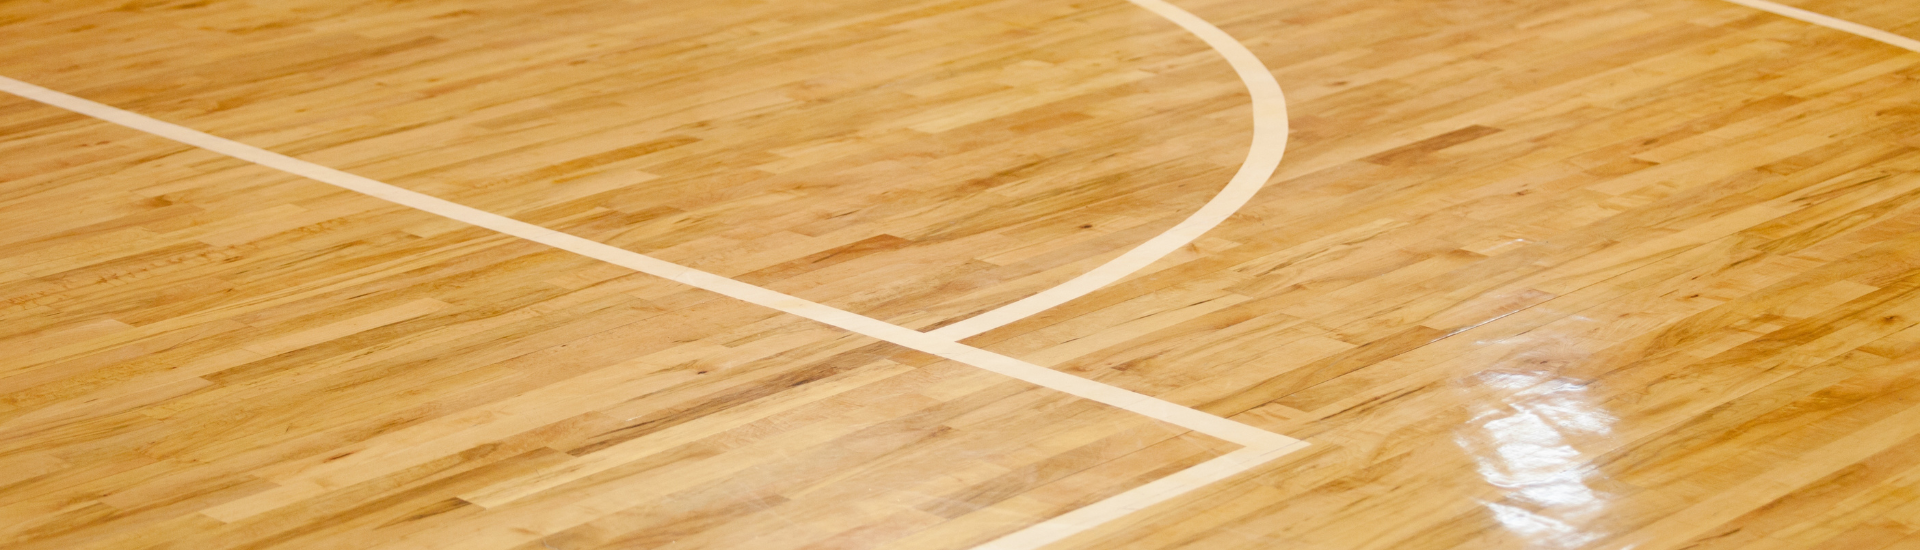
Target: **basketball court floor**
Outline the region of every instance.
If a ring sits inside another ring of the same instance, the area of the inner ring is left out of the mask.
[[[21,0],[0,2],[0,540],[5,549],[324,549],[1663,550],[1920,549],[1920,1],[1901,0],[370,0]]]

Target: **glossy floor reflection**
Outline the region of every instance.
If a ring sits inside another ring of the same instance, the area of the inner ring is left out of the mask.
[[[1591,478],[1600,475],[1586,457],[1592,455],[1573,446],[1575,441],[1603,441],[1609,438],[1614,418],[1586,394],[1584,383],[1554,376],[1552,372],[1489,372],[1477,374],[1472,382],[1506,398],[1502,400],[1473,400],[1471,406],[1477,409],[1455,435],[1456,445],[1478,461],[1477,471],[1488,484],[1507,490],[1511,496],[1483,504],[1509,532],[1544,548],[1581,548],[1603,537],[1592,524],[1608,511],[1610,498],[1592,487]]]

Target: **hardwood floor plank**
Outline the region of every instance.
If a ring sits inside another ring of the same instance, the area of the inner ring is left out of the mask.
[[[1263,191],[1216,229],[1136,273],[1065,304],[966,339],[967,344],[1310,442],[1314,445],[1082,532],[1048,549],[1908,549],[1920,541],[1914,395],[1920,384],[1920,54],[1731,3],[1702,0],[1179,1],[1248,47],[1285,87],[1290,129],[1285,161]],[[970,549],[1234,452],[1237,445],[903,347],[8,96],[0,101],[0,407],[0,538],[10,548],[793,548]],[[1215,51],[1165,19],[1125,2],[429,0],[402,3],[158,0],[0,3],[0,74],[513,218],[921,331],[945,326],[1065,282],[1170,228],[1221,189],[1249,153],[1248,91]],[[1790,0],[1793,6],[1919,38],[1920,9],[1893,2]]]

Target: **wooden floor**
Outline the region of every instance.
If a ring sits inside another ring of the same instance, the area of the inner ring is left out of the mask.
[[[1291,133],[1279,173],[1233,218],[1135,276],[964,343],[1307,441],[1312,446],[1061,540],[1055,549],[1162,549],[1920,549],[1920,53],[1715,0],[1174,0],[1251,49],[1285,88]],[[966,549],[1018,532],[1233,452],[1232,442],[886,341],[430,214],[12,95],[0,95],[0,545],[10,549]],[[906,327],[931,331],[1062,283],[1171,228],[1220,191],[1249,153],[1249,92],[1218,52],[1170,21],[1123,0],[413,0],[44,0],[0,3],[0,75]],[[1790,5],[1920,39],[1920,2],[1792,0]]]

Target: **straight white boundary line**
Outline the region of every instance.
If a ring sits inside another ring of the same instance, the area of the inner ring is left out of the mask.
[[[961,340],[1025,318],[1080,297],[1133,274],[1197,239],[1242,208],[1271,178],[1282,159],[1290,130],[1284,93],[1270,71],[1250,50],[1219,28],[1190,13],[1161,0],[1127,0],[1175,24],[1203,41],[1229,62],[1249,92],[1253,114],[1253,138],[1246,157],[1238,171],[1216,196],[1180,223],[1114,259],[1061,284],[987,312],[928,332],[948,339]]]
[[[1245,471],[1305,447],[1308,443],[1148,396],[1063,373],[957,342],[961,339],[1039,313],[1120,280],[1192,242],[1242,208],[1277,170],[1290,131],[1283,92],[1264,64],[1243,45],[1216,26],[1161,0],[1128,0],[1134,4],[1174,23],[1203,41],[1228,61],[1250,92],[1253,114],[1253,138],[1242,166],[1219,193],[1183,222],[1099,267],[1039,293],[928,334],[480,210],[1,76],[0,89],[29,99],[406,206],[651,274],[963,363],[1138,414],[1241,445],[1241,449],[981,545],[990,550],[1033,550]]]
[[[1762,0],[1723,0],[1731,3],[1771,13],[1785,17],[1878,41],[1915,52],[1920,52],[1920,41],[1871,27],[1793,7]]]
[[[1304,442],[1293,446],[1271,449],[1243,448],[1087,506],[1069,512],[973,548],[972,550],[1033,550],[1118,519],[1127,515],[1243,472],[1307,446]]]
[[[1308,443],[1153,397],[1056,371],[1000,354],[799,298],[416,192],[2,76],[0,91],[108,122],[440,216],[614,264],[969,365],[1088,400],[1095,401],[1243,446],[1236,451],[988,543],[994,550],[1029,550],[1096,526],[1088,521],[1106,521],[1199,488],[1189,483],[1208,483],[1250,469],[1265,461],[1305,447]]]
[[[557,248],[812,320],[1146,416],[1248,447],[1275,448],[1299,441],[1153,397],[1056,371],[1017,359],[778,292],[495,214],[194,130],[5,77],[0,77],[0,90],[88,116],[465,223]]]

